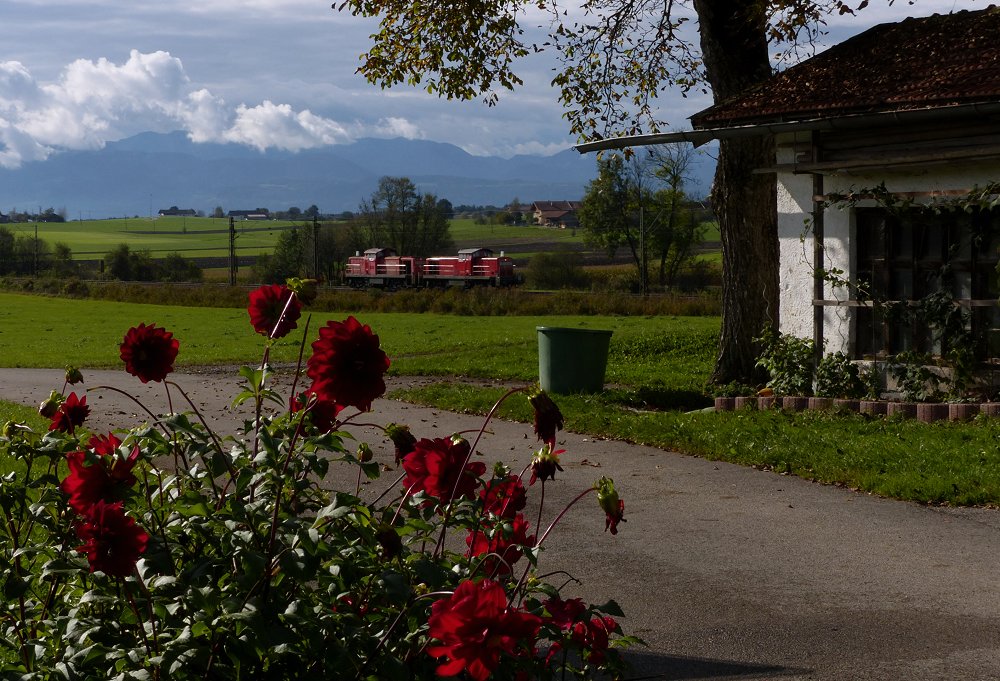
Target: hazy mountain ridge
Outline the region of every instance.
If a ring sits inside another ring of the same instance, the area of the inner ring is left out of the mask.
[[[109,144],[101,150],[62,152],[43,162],[28,163],[15,170],[0,168],[0,212],[52,207],[66,210],[69,219],[144,215],[172,206],[210,212],[218,205],[227,210],[266,207],[273,211],[316,204],[326,213],[353,210],[374,191],[380,176],[407,176],[421,189],[457,204],[504,205],[515,197],[525,204],[538,200],[579,200],[596,172],[595,155],[581,155],[571,148],[551,156],[522,155],[508,158],[473,156],[451,144],[423,140],[391,139],[362,139],[352,143],[297,152],[261,151],[235,144],[194,144],[181,131],[167,134],[145,133]],[[692,194],[703,195],[708,187],[698,188],[699,181],[691,185]]]

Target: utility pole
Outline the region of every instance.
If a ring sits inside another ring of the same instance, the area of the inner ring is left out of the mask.
[[[236,275],[238,268],[236,253],[236,235],[234,218],[230,216],[229,221],[229,284],[233,287],[236,283]]]
[[[313,216],[313,250],[314,262],[313,277],[319,281],[320,276],[320,265],[319,232],[319,226],[318,217],[315,213]]]

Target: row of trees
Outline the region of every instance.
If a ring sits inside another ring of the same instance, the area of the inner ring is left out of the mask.
[[[6,227],[0,226],[0,275],[15,275],[20,276],[35,275],[45,272],[53,272],[58,275],[64,275],[72,272],[73,264],[71,248],[62,242],[51,246],[45,241],[32,235],[16,234]]]
[[[610,154],[598,159],[598,177],[589,184],[579,215],[580,224],[590,244],[605,249],[611,256],[623,247],[627,249],[639,274],[640,290],[647,293],[650,263],[655,262],[659,286],[673,287],[681,268],[691,260],[695,248],[703,241],[705,231],[704,220],[706,211],[689,200],[684,192],[685,174],[689,170],[693,153],[691,149],[680,145],[661,145],[627,157],[620,154]]]
[[[278,282],[294,276],[318,276],[334,282],[339,279],[344,262],[351,253],[375,246],[392,248],[398,253],[421,257],[450,252],[455,247],[450,232],[449,218],[453,212],[450,202],[430,194],[420,193],[410,178],[386,176],[380,179],[377,190],[362,202],[357,213],[347,223],[325,223],[288,230],[279,236],[272,255],[259,257],[254,273],[261,281]]]

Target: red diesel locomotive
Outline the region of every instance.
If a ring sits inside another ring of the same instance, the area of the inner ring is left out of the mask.
[[[392,248],[371,248],[360,254],[349,258],[345,270],[345,283],[358,288],[371,287],[389,288],[462,286],[468,288],[479,285],[486,286],[509,286],[518,283],[512,259],[503,255],[495,256],[489,248],[462,249],[457,256],[442,256],[423,259],[411,256],[399,256]]]

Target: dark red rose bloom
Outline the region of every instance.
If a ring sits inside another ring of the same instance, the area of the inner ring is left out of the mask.
[[[601,665],[605,662],[609,646],[609,635],[618,630],[618,623],[611,617],[606,616],[592,619],[588,622],[579,622],[572,626],[572,639],[582,648],[584,659],[588,662],[595,665]]]
[[[529,485],[533,485],[538,480],[554,479],[555,471],[564,471],[559,463],[559,455],[566,450],[557,450],[553,451],[550,445],[546,444],[537,452],[533,458],[531,466],[532,475],[529,481]]]
[[[550,615],[548,620],[560,628],[566,630],[570,629],[582,613],[586,611],[587,607],[581,598],[575,598],[564,600],[557,596],[546,600],[542,604],[545,609]]]
[[[390,365],[390,360],[379,346],[379,339],[367,325],[361,325],[352,315],[343,322],[329,321],[327,325],[319,330],[319,339],[312,343],[313,352],[307,363],[307,375],[314,381],[310,390],[343,407],[353,406],[362,411],[370,410],[372,401],[385,393],[384,375]]]
[[[297,327],[296,321],[300,318],[302,306],[297,296],[293,296],[293,291],[284,285],[275,284],[261,286],[249,294],[248,311],[251,323],[256,332],[271,338],[281,338],[285,336]]]
[[[82,451],[71,452],[67,454],[69,473],[61,484],[61,489],[67,494],[70,507],[80,515],[88,515],[95,504],[100,501],[110,503],[121,498],[125,489],[135,484],[136,478],[132,472],[140,452],[139,447],[135,446],[127,458],[115,457],[116,448],[120,441],[112,434],[106,438],[95,436],[91,438],[89,445],[99,457],[99,461],[86,465],[86,453]]]
[[[398,465],[405,456],[412,452],[417,441],[415,437],[410,431],[408,426],[392,423],[388,423],[385,428],[385,434],[393,442],[395,451],[395,461]]]
[[[480,498],[483,502],[485,511],[489,513],[507,518],[512,518],[526,507],[526,492],[520,477],[512,474],[502,478],[495,477],[489,480],[480,494]]]
[[[100,571],[110,576],[125,577],[132,573],[139,558],[145,551],[149,536],[133,519],[125,516],[121,502],[110,504],[103,501],[98,501],[84,520],[77,525],[77,534],[84,543],[76,548],[78,552],[87,554],[91,572]]]
[[[534,410],[534,431],[542,442],[549,444],[551,448],[555,448],[556,442],[556,431],[563,428],[564,420],[559,408],[543,390],[539,389],[528,396],[529,401]]]
[[[478,484],[479,478],[485,473],[486,465],[482,462],[466,462],[471,449],[469,442],[463,439],[454,440],[441,438],[429,439],[423,438],[416,443],[413,451],[402,460],[402,466],[406,473],[403,483],[404,488],[412,488],[411,494],[421,491],[445,501],[450,501],[453,489],[456,497],[472,497]]]
[[[512,567],[523,555],[524,548],[532,548],[535,543],[535,535],[527,536],[529,525],[522,514],[517,514],[512,520],[494,528],[486,528],[478,530],[470,530],[466,540],[468,547],[467,556],[486,556],[480,565],[488,576],[503,576],[511,574]]]
[[[120,357],[124,361],[126,370],[144,383],[151,381],[160,382],[173,370],[173,363],[178,353],[179,342],[164,328],[141,324],[137,327],[133,327],[128,330],[120,347]]]
[[[86,405],[86,396],[78,398],[76,393],[71,393],[59,407],[53,416],[48,430],[57,430],[71,434],[75,433],[75,428],[82,425],[85,421],[90,412],[90,408]]]
[[[485,681],[499,665],[502,655],[516,656],[526,651],[532,653],[542,620],[534,614],[507,608],[507,594],[500,585],[489,580],[479,582],[465,581],[458,586],[453,594],[434,603],[429,621],[429,636],[441,643],[427,648],[428,654],[436,658],[447,657],[448,661],[436,668],[438,676],[457,676],[464,670],[473,681]]]

